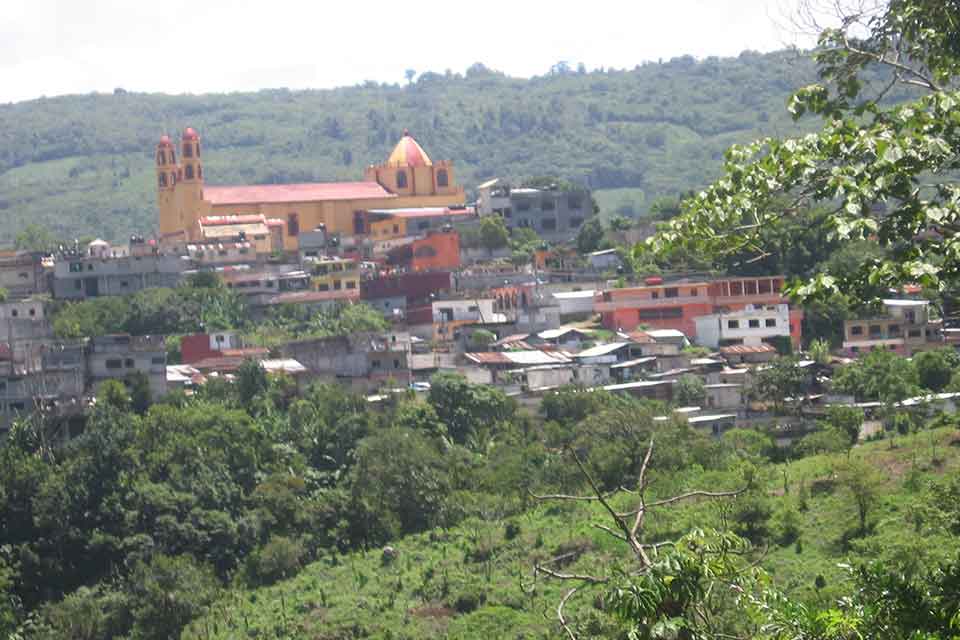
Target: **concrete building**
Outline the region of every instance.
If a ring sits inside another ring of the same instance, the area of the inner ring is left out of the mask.
[[[714,348],[737,344],[756,346],[772,338],[781,337],[789,339],[791,334],[789,305],[784,303],[773,305],[762,305],[748,304],[742,310],[717,313],[695,318],[697,343],[703,346]]]
[[[83,254],[64,253],[56,257],[53,276],[53,296],[59,299],[83,299],[92,297],[130,294],[148,288],[177,286],[189,262],[179,256],[155,252],[148,255],[131,255],[126,248],[114,248],[102,241],[93,241]]]
[[[789,304],[783,293],[784,277],[703,279],[685,278],[669,281],[657,276],[648,278],[643,286],[609,289],[598,293],[594,301],[594,310],[601,314],[603,326],[611,330],[630,331],[641,325],[656,329],[674,329],[693,339],[697,336],[696,317],[743,310],[748,306]],[[790,309],[789,314],[790,337],[795,348],[799,347],[802,333],[801,324],[803,315],[800,309]]]
[[[82,412],[84,393],[87,381],[86,364],[83,345],[78,343],[48,345],[43,347],[29,368],[23,369],[7,358],[8,352],[4,344],[0,343],[0,430],[6,430],[15,419],[26,416],[39,409],[50,415],[68,417]]]
[[[558,187],[548,188],[514,188],[495,179],[482,184],[478,189],[478,211],[479,215],[502,215],[507,228],[531,228],[547,241],[563,241],[572,239],[586,220],[593,215],[593,205],[590,191],[584,188],[562,189]]]
[[[297,341],[286,344],[280,350],[283,357],[295,359],[302,364],[317,378],[343,382],[359,388],[375,388],[391,377],[405,385],[410,377],[411,343],[409,333],[402,331],[392,331],[384,335],[363,334]]]
[[[901,355],[910,356],[915,352],[943,345],[942,326],[940,322],[931,321],[929,315],[929,301],[912,299],[889,299],[883,301],[884,314],[878,316],[845,321],[843,348],[849,355],[855,356],[876,348],[890,349]]]
[[[20,298],[49,291],[48,268],[49,264],[42,254],[16,251],[0,251],[0,288],[5,289],[11,298]]]
[[[148,380],[152,398],[156,400],[166,394],[166,348],[164,336],[131,336],[126,333],[95,337],[90,342],[87,355],[87,370],[90,384],[94,387],[109,379],[127,380],[135,374],[143,374]]]

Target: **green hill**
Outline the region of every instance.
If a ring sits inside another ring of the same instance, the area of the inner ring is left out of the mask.
[[[500,519],[494,514],[479,514],[456,527],[403,538],[393,544],[399,555],[393,563],[383,563],[381,550],[333,556],[306,567],[296,578],[256,590],[235,590],[184,631],[184,640],[246,638],[534,638],[561,637],[554,609],[570,584],[541,578],[534,593],[528,592],[534,563],[569,552],[574,559],[562,571],[592,575],[628,560],[626,546],[592,525],[610,523],[602,509],[575,502],[536,507],[520,516]],[[852,459],[873,467],[881,477],[870,536],[855,535],[857,514],[852,496],[837,483],[837,471],[847,462],[844,455],[818,455],[764,469],[764,485],[773,512],[762,534],[769,542],[757,544],[756,561],[770,573],[777,588],[810,605],[827,606],[851,589],[843,563],[856,564],[879,558],[887,567],[901,567],[908,575],[922,565],[946,561],[955,556],[957,536],[924,514],[925,505],[938,502],[934,488],[960,471],[960,437],[952,427],[900,438],[894,445],[887,441],[869,443],[853,449]],[[723,526],[737,509],[759,509],[754,506],[724,508],[721,502],[699,502],[655,512],[647,524],[648,540],[673,539],[689,529]],[[678,477],[661,477],[654,482],[678,488],[725,486],[732,478],[693,467]],[[591,594],[566,609],[569,617],[583,623],[596,615]],[[629,496],[622,496],[613,506],[625,510],[632,504]],[[619,637],[585,630],[583,637]]]
[[[724,150],[731,144],[798,130],[783,108],[790,92],[815,78],[813,64],[805,54],[787,51],[762,55],[746,52],[735,58],[698,61],[685,57],[621,71],[572,72],[525,79],[510,78],[476,64],[465,75],[426,73],[409,86],[368,84],[347,88],[311,91],[267,90],[254,93],[195,95],[137,94],[118,89],[111,95],[77,95],[0,105],[0,244],[7,244],[27,222],[41,223],[63,238],[89,233],[119,240],[132,232],[151,233],[155,224],[153,146],[162,132],[175,133],[188,125],[198,128],[205,142],[206,175],[211,184],[258,183],[360,179],[364,165],[382,160],[407,127],[434,157],[454,159],[461,180],[468,188],[493,175],[514,178],[552,174],[587,183],[594,189],[631,189],[626,203],[621,192],[607,199],[614,209],[626,204],[639,213],[651,199],[699,187],[715,176]]]

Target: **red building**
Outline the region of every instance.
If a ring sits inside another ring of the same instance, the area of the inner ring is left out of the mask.
[[[656,329],[677,329],[691,338],[696,338],[696,317],[723,312],[743,310],[747,305],[784,304],[790,301],[782,295],[784,276],[728,278],[713,280],[684,280],[666,283],[659,277],[649,278],[645,286],[606,290],[598,293],[594,300],[594,310],[601,314],[603,327],[613,330],[632,331],[640,325]],[[802,310],[790,309],[791,339],[795,346],[800,344]]]

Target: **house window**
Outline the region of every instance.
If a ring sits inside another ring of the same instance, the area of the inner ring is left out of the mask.
[[[31,317],[35,317],[36,315],[36,311],[34,308],[30,308],[28,313]]]
[[[398,234],[399,232],[399,226],[398,224],[394,224],[392,228],[393,228],[393,232],[394,234]]]
[[[447,187],[449,183],[448,173],[446,169],[439,169],[437,173],[437,185],[440,187]]]
[[[82,280],[78,279],[74,281],[74,288],[77,290],[81,290],[83,285]]]
[[[318,291],[330,291],[329,284],[325,283],[320,283],[318,286]]]
[[[671,287],[664,290],[664,294],[666,298],[673,298],[678,297],[678,288]]]
[[[162,165],[165,164],[165,154],[163,150],[159,150],[161,151],[158,151],[157,161],[158,165]]]
[[[728,320],[728,329],[738,329],[739,327],[739,321],[737,320]]]
[[[131,358],[126,358],[124,364],[126,368],[133,368],[134,366],[134,360]]]
[[[882,327],[879,325],[869,325],[869,333],[871,338],[879,338],[882,334]]]
[[[528,200],[520,200],[516,203],[516,207],[518,211],[529,211],[531,207],[531,202]]]
[[[512,209],[508,207],[508,208],[503,209],[502,214],[504,218],[508,219],[512,218]]]
[[[356,282],[354,281],[347,281],[346,284],[346,289],[356,289]]]
[[[422,231],[423,230],[429,229],[430,224],[429,221],[419,221],[417,225],[417,229]]]
[[[653,293],[652,291],[651,298],[654,299],[659,299],[659,292],[655,291]]]
[[[381,367],[381,364],[380,360],[373,360],[371,363],[371,367],[376,369]]]
[[[174,186],[176,183],[176,173],[172,172],[170,174],[170,183],[169,181],[170,186]]]
[[[888,335],[891,337],[899,337],[901,334],[901,327],[897,324],[892,324],[888,326]]]
[[[156,365],[163,365],[166,363],[166,359],[164,357],[160,356],[161,357],[152,357],[151,360],[151,364]]]
[[[698,296],[698,289],[696,288],[691,288],[690,291],[690,296],[692,296],[694,297]]]
[[[853,336],[858,336],[862,335],[863,331],[863,327],[858,325],[859,326],[852,326],[850,329],[850,334]]]
[[[759,319],[750,319],[749,321],[748,319],[748,324],[749,328],[759,328],[760,324]]]
[[[551,198],[544,198],[541,202],[541,209],[544,211],[551,211],[555,210],[556,206],[555,201]]]
[[[407,187],[407,176],[405,170],[398,170],[396,176],[396,184],[398,189],[403,189]]]
[[[921,330],[919,329],[910,329],[909,332],[909,337],[913,338],[920,337],[921,335]]]
[[[13,309],[11,310],[11,314],[13,317],[17,317],[19,312],[18,311],[17,309]]]
[[[202,167],[203,166],[199,165],[197,167],[197,177],[198,179],[202,179],[203,176],[202,171]]]
[[[333,285],[333,289],[336,290],[341,290],[342,288],[342,284],[341,280],[334,280]]]
[[[200,144],[198,141],[196,144],[196,155],[199,159],[200,155]]]
[[[105,365],[107,369],[119,369],[123,367],[123,363],[121,359],[109,359],[105,361]]]
[[[294,237],[299,236],[299,217],[297,213],[289,213],[287,217],[287,232],[289,236]]]
[[[400,360],[398,359],[394,359],[393,361],[393,365],[394,369],[399,369],[400,367]]]
[[[83,264],[78,262],[73,262],[75,263],[70,263],[69,267],[69,271],[72,273],[83,272]]]
[[[193,165],[189,164],[188,163],[185,167],[185,179],[189,180],[194,178],[194,174]]]
[[[127,287],[128,285],[128,281],[121,281],[120,283],[121,287]]]
[[[765,326],[768,328],[776,327],[776,319],[772,318],[769,318],[765,320]]]
[[[570,209],[575,210],[579,210],[582,205],[582,198],[579,196],[568,196],[567,202]]]

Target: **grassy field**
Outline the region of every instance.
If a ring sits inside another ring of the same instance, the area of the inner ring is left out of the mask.
[[[480,513],[457,527],[404,538],[393,545],[399,555],[386,562],[381,549],[327,557],[304,568],[296,577],[262,589],[233,589],[206,617],[194,622],[182,636],[187,639],[240,638],[456,638],[533,638],[558,637],[554,610],[564,588],[556,582],[544,581],[529,589],[533,563],[572,551],[574,560],[566,569],[597,572],[626,560],[622,543],[591,525],[605,522],[600,510],[584,503],[533,504],[525,515],[501,520],[496,512]],[[844,569],[838,565],[876,558],[912,566],[944,559],[955,551],[958,540],[946,532],[916,525],[912,508],[930,481],[960,471],[960,434],[950,428],[857,446],[850,456],[870,463],[883,477],[878,500],[869,518],[870,534],[858,535],[856,509],[849,494],[835,484],[835,469],[846,461],[846,455],[815,456],[783,464],[762,466],[761,485],[771,508],[770,529],[781,529],[784,522],[795,517],[799,535],[793,540],[773,542],[755,551],[779,588],[808,602],[829,601],[844,588]],[[655,512],[648,520],[647,540],[674,539],[694,527],[723,527],[726,509],[721,502],[700,502]],[[654,491],[662,496],[693,488],[731,487],[737,481],[732,474],[709,473],[692,467],[679,475],[654,480]],[[589,595],[568,608],[572,618],[591,616]],[[620,496],[620,506],[627,508],[630,496]]]

